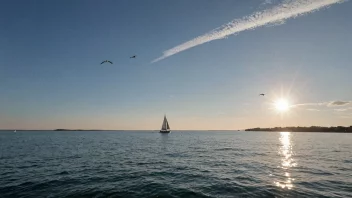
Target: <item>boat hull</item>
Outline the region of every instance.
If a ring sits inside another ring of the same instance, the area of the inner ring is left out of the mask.
[[[170,133],[172,131],[168,130],[160,130],[160,133]]]

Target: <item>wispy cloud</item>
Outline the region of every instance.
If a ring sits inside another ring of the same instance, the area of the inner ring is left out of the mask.
[[[328,102],[328,106],[342,106],[350,104],[352,104],[352,101],[333,101],[329,103]]]
[[[335,109],[332,107],[340,107],[351,104],[352,106],[352,101],[330,101],[328,102],[307,103],[297,104],[290,106],[293,108],[298,108],[303,109],[309,111],[333,111],[338,114],[342,114],[351,110],[352,110],[352,107],[348,107]]]
[[[344,108],[334,109],[335,112],[339,114],[350,115],[352,115],[351,110],[352,112],[352,107],[348,107]]]
[[[174,47],[163,52],[162,56],[152,61],[152,63],[159,61],[168,57],[197,46],[214,40],[226,38],[228,36],[236,34],[247,30],[251,30],[259,27],[268,25],[273,24],[277,24],[288,19],[298,17],[298,16],[313,12],[326,7],[338,3],[342,3],[348,0],[287,0],[282,3],[270,9],[258,12],[253,13],[252,15],[246,16],[241,19],[236,19],[213,30],[207,33]]]
[[[342,118],[348,119],[352,119],[352,116],[339,116]]]
[[[295,104],[290,107],[293,107],[308,106],[323,106],[328,104],[328,102],[319,102],[317,103],[309,103]]]
[[[330,107],[343,106],[347,105],[352,104],[352,101],[328,101],[330,102],[325,102],[309,103],[305,103],[292,105],[292,107],[307,106],[325,106]]]
[[[264,0],[263,4],[262,2],[263,5],[272,4],[273,2],[273,0]]]
[[[333,109],[336,111],[340,112],[344,112],[349,110],[349,108],[345,108],[347,109]]]
[[[312,111],[320,111],[322,110],[316,109],[307,109],[305,110]]]

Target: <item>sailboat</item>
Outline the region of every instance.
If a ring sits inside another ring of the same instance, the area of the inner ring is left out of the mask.
[[[164,115],[164,118],[160,132],[161,133],[170,133],[171,131],[170,132],[170,127],[166,117],[166,115]]]

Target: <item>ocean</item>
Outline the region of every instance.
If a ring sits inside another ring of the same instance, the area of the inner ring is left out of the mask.
[[[0,132],[0,198],[15,197],[121,197],[134,198],[155,197],[164,198],[191,197],[217,197],[221,198],[236,197],[352,197],[352,134],[324,133],[257,132],[215,131],[173,131],[169,134],[161,134],[155,131],[20,131],[16,132]]]

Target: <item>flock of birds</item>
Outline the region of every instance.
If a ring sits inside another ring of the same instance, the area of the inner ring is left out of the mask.
[[[113,62],[109,60],[105,60],[101,62],[101,64],[108,63],[113,64]],[[137,57],[138,56],[134,55],[129,58],[132,59],[133,57],[133,59]]]
[[[113,62],[109,60],[105,60],[101,62],[101,64],[108,63],[113,64]],[[132,59],[133,59],[137,57],[138,56],[134,55],[129,58]],[[264,93],[260,93],[262,94],[259,94],[259,96],[263,96],[264,98],[265,94]]]

